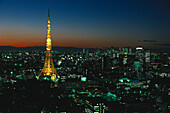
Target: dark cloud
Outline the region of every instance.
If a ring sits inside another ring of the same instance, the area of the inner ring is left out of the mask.
[[[165,46],[170,46],[170,43],[165,43],[167,44],[156,44],[154,45]]]
[[[151,43],[158,42],[155,40],[143,40],[143,42],[147,42]]]

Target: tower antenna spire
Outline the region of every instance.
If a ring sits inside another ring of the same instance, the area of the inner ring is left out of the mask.
[[[48,6],[48,17],[50,20],[50,8]]]

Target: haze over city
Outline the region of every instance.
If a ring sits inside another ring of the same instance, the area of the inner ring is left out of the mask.
[[[13,46],[17,47],[38,46],[45,46],[47,16],[48,6],[51,10],[51,23],[53,46],[78,47],[112,47],[110,46],[119,47],[128,47],[126,46],[135,47],[141,45],[147,48],[169,48],[170,42],[170,6],[169,8],[170,2],[167,0],[143,0],[145,1],[137,0],[82,0],[0,0],[0,19],[1,17],[0,26],[0,40],[1,38],[0,46]]]

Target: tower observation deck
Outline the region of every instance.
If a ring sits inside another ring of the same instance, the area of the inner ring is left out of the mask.
[[[60,77],[56,71],[56,70],[53,63],[52,54],[52,47],[51,36],[50,32],[51,34],[50,19],[50,11],[48,8],[48,18],[47,33],[46,45],[45,58],[44,65],[42,70],[38,76],[37,79],[43,78],[47,79],[51,79],[53,81],[57,81]]]

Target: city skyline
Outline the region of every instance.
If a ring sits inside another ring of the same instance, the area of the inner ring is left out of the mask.
[[[22,0],[0,0],[0,40],[0,94],[0,112],[7,113],[82,113],[134,113],[143,112],[141,113],[159,112],[164,113],[169,111],[169,97],[170,59],[170,38],[169,25],[170,15],[168,6],[170,2],[166,1],[161,2],[156,0],[152,1],[120,0],[122,1],[104,0]]]
[[[1,38],[0,46],[13,46],[17,47],[38,46],[45,46],[47,15],[48,7],[49,5],[51,10],[52,30],[52,34],[53,46],[80,47],[109,47],[113,46],[118,47],[128,47],[126,46],[134,47],[140,45],[149,48],[170,48],[170,36],[169,25],[170,15],[168,12],[170,9],[168,6],[170,4],[167,0],[163,1],[132,1],[134,0],[126,1],[114,1],[106,0],[81,1],[75,0],[69,1],[39,0],[35,1],[31,0],[14,0],[16,1],[8,0],[0,0],[0,10],[1,14],[0,29],[0,40]]]

